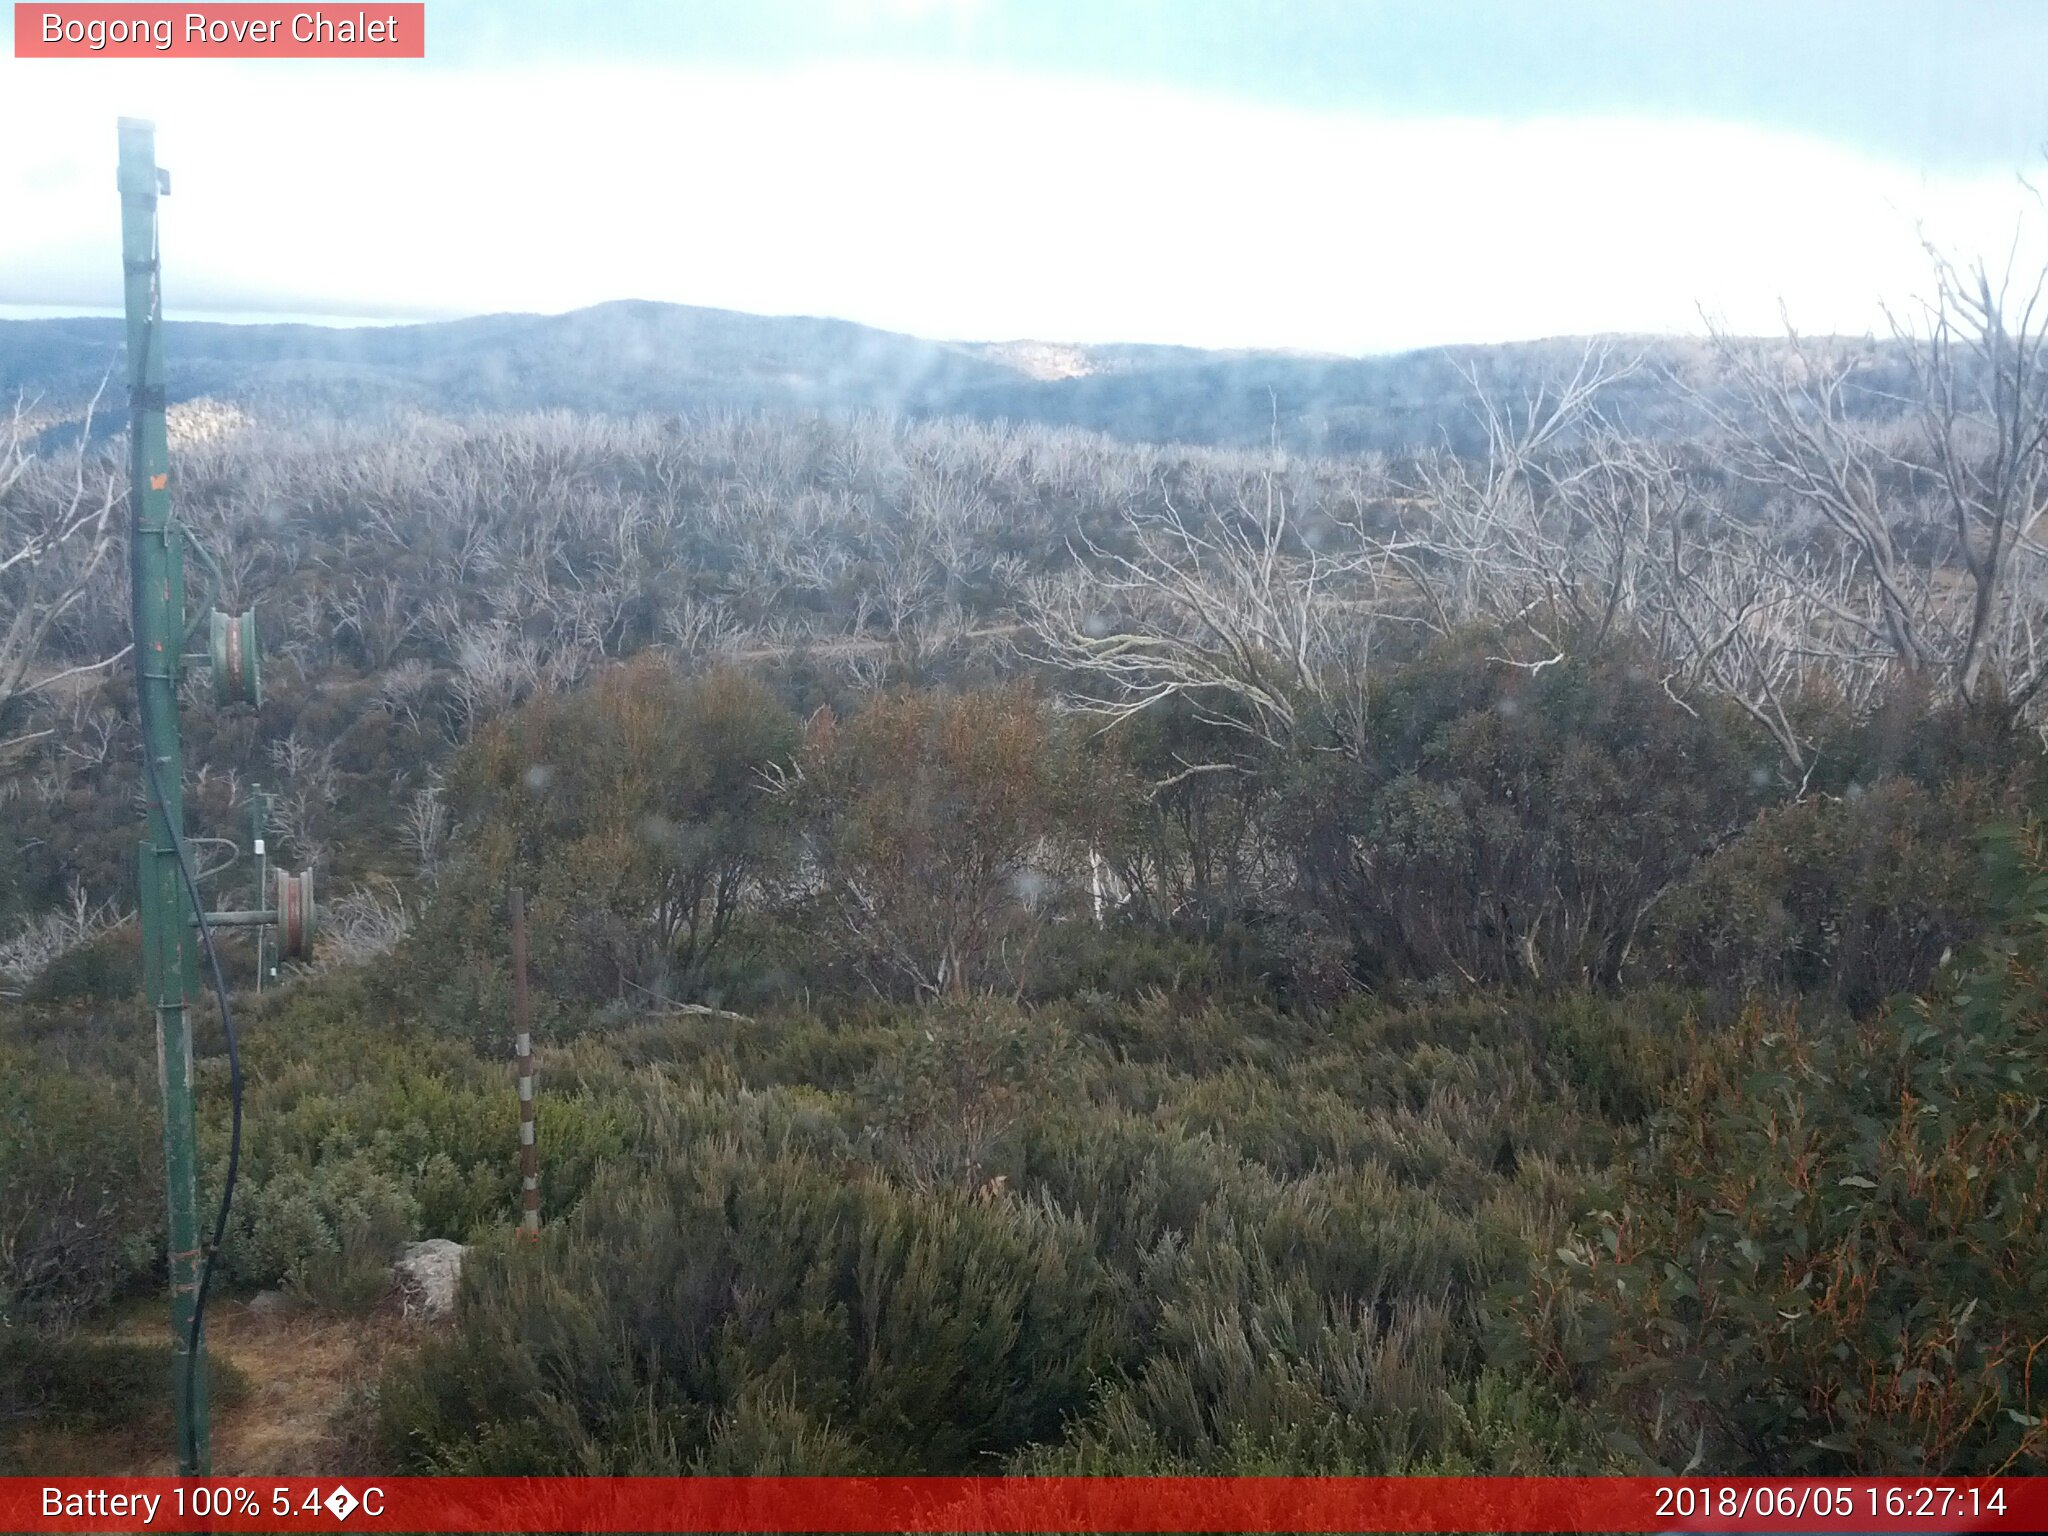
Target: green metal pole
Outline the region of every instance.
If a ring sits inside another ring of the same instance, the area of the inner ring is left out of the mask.
[[[197,1193],[198,1163],[188,988],[194,969],[193,911],[179,871],[179,840],[183,835],[181,762],[177,709],[184,608],[182,538],[171,515],[157,252],[157,202],[169,179],[156,166],[153,123],[123,118],[119,125],[119,186],[121,198],[130,410],[131,534],[134,652],[143,748],[155,770],[143,783],[150,814],[138,861],[146,988],[155,1011],[166,1175],[173,1376],[179,1474],[200,1475],[211,1471],[203,1338],[195,1370],[187,1370],[202,1259]]]

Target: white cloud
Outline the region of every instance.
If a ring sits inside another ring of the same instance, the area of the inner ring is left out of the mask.
[[[0,172],[0,299],[24,302],[115,301],[118,206],[111,173],[115,115],[153,115],[176,190],[165,207],[166,295],[204,309],[266,303],[299,310],[404,314],[569,308],[619,296],[844,317],[929,335],[1159,341],[1351,351],[1601,330],[1696,331],[1701,304],[1741,331],[1774,330],[1780,298],[1805,329],[1864,329],[1924,283],[1915,219],[1953,248],[2004,253],[2026,199],[2010,175],[1930,180],[1813,139],[1700,121],[1557,119],[1516,124],[1289,111],[1160,90],[1019,76],[853,65],[766,74],[581,66],[515,73],[451,73],[404,65],[0,61],[0,136],[14,148]]]

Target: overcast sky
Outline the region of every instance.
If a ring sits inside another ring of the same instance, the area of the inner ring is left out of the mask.
[[[2048,222],[2018,177],[2048,182],[2048,6],[2021,0],[1446,3],[1168,0],[741,0],[560,5],[552,0],[429,0],[424,62],[0,61],[0,304],[15,313],[79,312],[120,302],[114,117],[154,116],[175,193],[163,206],[166,304],[173,314],[427,318],[502,310],[557,311],[619,297],[840,317],[925,335],[1290,347],[1347,353],[1599,331],[1698,331],[1702,309],[1744,332],[1776,329],[1781,302],[1802,329],[1863,331],[1925,287],[1916,229],[1959,252],[2005,258],[2026,213]]]

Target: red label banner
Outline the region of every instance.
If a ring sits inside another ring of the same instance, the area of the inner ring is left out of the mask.
[[[16,58],[424,58],[425,41],[424,3],[377,3],[362,7],[245,3],[195,5],[94,3],[14,4],[14,51]]]
[[[1955,1532],[2048,1530],[2048,1479],[1354,1478],[374,1478],[0,1479],[0,1530],[15,1532],[704,1532],[708,1533],[1035,1532]]]

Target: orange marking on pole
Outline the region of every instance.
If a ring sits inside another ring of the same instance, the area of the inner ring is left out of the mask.
[[[167,473],[161,473],[151,476],[150,488],[155,491],[161,491],[167,488]]]

